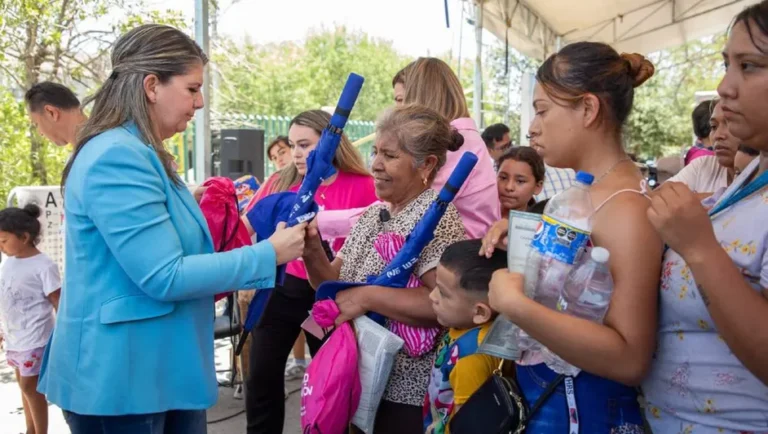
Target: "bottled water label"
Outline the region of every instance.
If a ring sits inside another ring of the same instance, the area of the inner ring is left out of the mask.
[[[531,244],[536,249],[543,254],[551,255],[555,259],[566,264],[573,265],[576,261],[580,252],[585,248],[588,242],[590,233],[557,220],[549,216],[545,215],[538,227]]]

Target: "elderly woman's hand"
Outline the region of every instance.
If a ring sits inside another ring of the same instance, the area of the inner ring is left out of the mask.
[[[367,294],[376,287],[370,286],[360,286],[341,291],[336,296],[336,302],[341,313],[335,322],[337,326],[366,314],[370,310],[368,304],[369,298]]]
[[[507,236],[509,223],[508,219],[505,218],[493,224],[484,237],[483,237],[481,249],[479,253],[480,256],[485,256],[489,259],[496,248],[506,250],[508,241]]]

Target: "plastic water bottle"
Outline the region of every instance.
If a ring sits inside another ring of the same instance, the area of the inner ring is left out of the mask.
[[[595,246],[590,253],[590,257],[583,265],[576,268],[571,277],[563,288],[558,302],[557,309],[578,317],[588,319],[595,322],[602,322],[609,306],[613,288],[613,282],[608,263],[611,255],[607,249]]]
[[[590,258],[576,268],[561,291],[561,295],[557,306],[558,310],[565,312],[571,315],[601,323],[608,309],[613,289],[613,282],[608,263],[610,255],[607,249],[596,247],[591,250]],[[579,373],[580,369],[566,362],[547,348],[542,348],[542,354],[545,364],[556,373],[574,376]]]
[[[591,174],[579,171],[576,175],[576,182],[568,189],[552,198],[547,205],[541,222],[531,243],[532,247],[527,260],[525,278],[526,293],[542,305],[555,309],[560,296],[560,292],[581,254],[586,248],[591,232],[594,209],[589,192],[589,188],[595,179]],[[539,345],[520,329],[519,338],[519,346],[521,350],[535,350]]]

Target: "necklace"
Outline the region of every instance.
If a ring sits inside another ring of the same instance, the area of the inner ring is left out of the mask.
[[[602,180],[609,174],[621,163],[626,161],[630,161],[632,160],[628,157],[621,159],[616,162],[612,166],[593,182],[593,186],[597,184]]]

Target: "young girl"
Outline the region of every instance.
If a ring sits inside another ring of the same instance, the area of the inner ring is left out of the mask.
[[[6,208],[0,212],[0,251],[7,256],[0,265],[0,342],[4,343],[8,365],[15,369],[16,377],[22,392],[23,407],[26,419],[27,433],[47,434],[48,412],[46,397],[36,391],[42,356],[54,326],[54,311],[58,306],[61,285],[58,267],[51,259],[36,248],[42,227],[37,219],[41,212],[38,206],[30,204],[22,208]]]
[[[588,172],[596,177],[589,191],[594,208],[591,242],[610,251],[610,269],[613,279],[613,291],[605,321],[600,324],[551,309],[527,297],[523,291],[523,276],[503,270],[496,271],[490,285],[489,300],[493,309],[506,316],[545,347],[582,371],[577,377],[565,381],[569,386],[555,383],[556,390],[531,417],[526,427],[527,434],[555,434],[578,431],[591,434],[642,433],[643,422],[635,388],[645,377],[652,360],[657,321],[658,280],[663,243],[646,216],[650,201],[642,194],[642,176],[622,147],[622,129],[632,109],[634,89],[653,75],[654,66],[641,55],[618,53],[608,45],[590,42],[579,42],[568,45],[545,61],[538,70],[533,102],[535,116],[529,128],[531,144],[548,166]],[[527,401],[533,404],[557,377],[556,372],[548,367],[541,351],[526,351],[516,366],[517,381]],[[507,230],[508,222],[503,221],[493,227],[484,240],[484,254],[490,255]]]
[[[545,172],[545,167],[542,159],[534,149],[529,147],[513,147],[499,158],[498,162],[497,185],[499,198],[501,205],[501,218],[507,218],[510,210],[525,211],[536,203],[534,197],[542,191]]]

